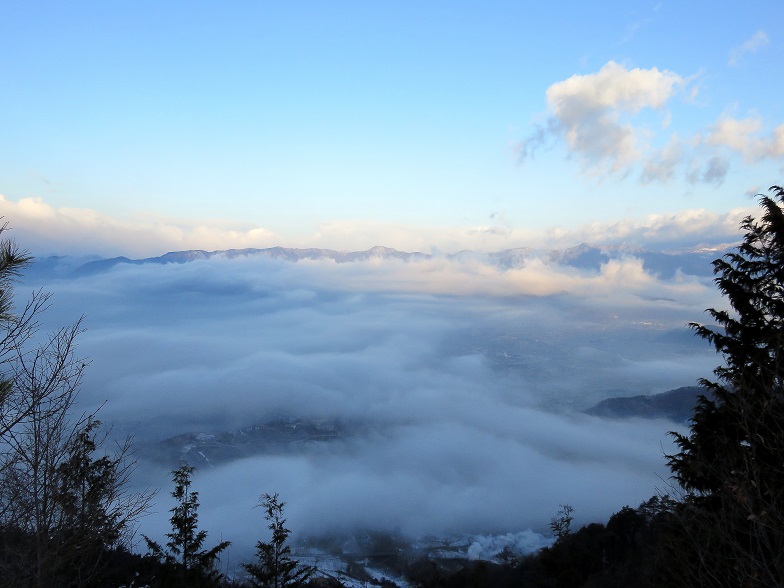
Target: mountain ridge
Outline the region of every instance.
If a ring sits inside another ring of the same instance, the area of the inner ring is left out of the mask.
[[[511,248],[488,253],[465,250],[454,253],[426,253],[418,251],[409,252],[378,245],[362,251],[350,251],[319,248],[298,248],[282,247],[230,249],[209,251],[197,249],[167,252],[159,256],[136,259],[121,256],[88,261],[68,272],[54,271],[54,267],[65,262],[63,257],[47,257],[39,261],[39,272],[64,277],[80,277],[103,273],[119,265],[180,264],[216,258],[233,259],[244,257],[263,257],[291,262],[307,261],[330,261],[336,263],[352,263],[376,260],[425,261],[435,259],[444,259],[452,261],[475,259],[503,270],[521,269],[534,259],[549,265],[557,265],[586,270],[599,270],[602,265],[614,260],[633,258],[640,259],[645,270],[667,278],[675,276],[677,272],[699,276],[712,276],[712,261],[723,253],[725,249],[709,250],[701,247],[673,252],[650,251],[624,245],[618,246],[605,246],[582,243],[573,247],[562,249],[536,249],[528,247]]]
[[[707,390],[700,386],[687,386],[652,395],[640,395],[624,397],[613,397],[605,399],[584,411],[587,414],[598,417],[619,419],[630,418],[664,418],[681,423],[687,423],[693,414],[698,396],[708,394]]]

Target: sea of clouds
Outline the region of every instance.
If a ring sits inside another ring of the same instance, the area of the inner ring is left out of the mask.
[[[202,499],[200,522],[213,540],[232,539],[235,558],[247,557],[267,530],[260,509],[253,509],[261,493],[280,492],[294,536],[365,527],[392,530],[414,537],[430,534],[471,533],[498,535],[529,532],[541,536],[562,503],[574,506],[578,524],[603,519],[627,504],[634,506],[667,487],[666,452],[673,449],[667,431],[685,426],[662,420],[606,420],[580,412],[607,396],[663,392],[709,375],[718,360],[707,344],[693,337],[685,323],[704,319],[704,308],[723,304],[709,279],[679,274],[667,281],[646,273],[636,258],[611,261],[597,272],[531,262],[524,268],[503,271],[472,259],[382,260],[342,264],[325,261],[288,262],[249,257],[163,265],[122,265],[92,276],[59,278],[25,283],[17,290],[20,298],[39,286],[54,294],[44,321],[44,331],[85,316],[78,352],[90,360],[79,399],[82,411],[101,407],[100,418],[119,434],[132,433],[140,446],[185,432],[220,432],[280,418],[340,419],[363,426],[341,440],[307,445],[295,451],[264,454],[198,470],[193,481]],[[171,483],[167,468],[142,461],[134,482],[139,486],[160,488],[154,511],[141,522],[141,531],[161,541],[168,528]]]

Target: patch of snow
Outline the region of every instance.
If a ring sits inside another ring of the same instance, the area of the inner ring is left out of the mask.
[[[552,539],[530,530],[520,532],[497,535],[477,535],[467,550],[466,555],[470,560],[493,560],[506,550],[518,555],[524,555],[532,553],[552,544]]]

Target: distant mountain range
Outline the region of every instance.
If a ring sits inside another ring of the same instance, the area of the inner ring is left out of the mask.
[[[468,259],[474,259],[504,269],[518,269],[535,259],[549,265],[558,265],[597,271],[608,261],[633,257],[642,260],[644,269],[665,279],[673,277],[678,272],[698,276],[712,276],[712,261],[726,252],[725,249],[712,249],[698,248],[673,252],[654,252],[626,246],[602,246],[583,243],[572,248],[556,250],[540,250],[529,248],[515,248],[489,253],[467,251],[445,254],[400,251],[392,248],[377,246],[364,251],[347,252],[328,249],[308,248],[303,249],[279,247],[219,250],[215,251],[193,250],[166,253],[160,256],[140,259],[131,259],[126,257],[80,260],[67,257],[49,257],[37,260],[32,269],[33,275],[43,277],[77,277],[99,274],[121,265],[166,264],[180,264],[215,258],[263,257],[293,262],[305,260],[320,261],[327,260],[337,263],[361,262],[376,259],[410,261],[420,261],[439,258],[458,261]]]

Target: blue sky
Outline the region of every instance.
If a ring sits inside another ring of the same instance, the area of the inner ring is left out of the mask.
[[[626,238],[618,226],[647,228],[698,216],[705,226],[734,226],[740,210],[754,205],[748,195],[781,181],[784,164],[783,42],[772,25],[784,17],[784,4],[774,0],[718,7],[708,2],[667,3],[377,2],[40,2],[8,3],[0,21],[0,130],[0,213],[40,252],[155,253],[170,249],[284,245],[363,249],[379,243],[403,249],[495,249],[533,244],[555,238],[602,240]]]

